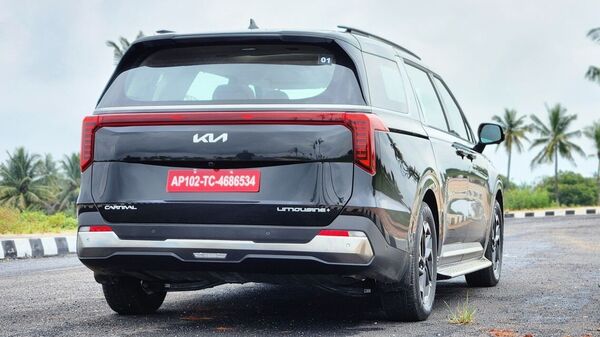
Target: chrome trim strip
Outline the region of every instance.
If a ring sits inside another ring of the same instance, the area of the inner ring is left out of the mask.
[[[123,113],[132,112],[171,112],[175,111],[188,112],[213,111],[279,111],[283,110],[318,111],[325,111],[372,112],[371,106],[361,105],[325,104],[220,104],[218,105],[163,105],[141,106],[112,107],[102,108],[97,108],[93,114]]]
[[[155,112],[178,111],[279,111],[283,110],[312,111],[351,111],[372,112],[372,107],[365,105],[329,104],[225,104],[203,105],[185,105],[159,105],[137,106],[131,106],[104,108],[99,108],[94,111],[95,115],[99,114],[137,112]]]
[[[78,249],[97,248],[143,248],[152,249],[156,248],[167,249],[196,249],[239,250],[262,251],[292,252],[317,253],[328,253],[351,254],[358,255],[366,259],[370,259],[373,255],[373,250],[367,237],[361,236],[338,237],[336,236],[315,236],[310,242],[302,244],[296,243],[259,243],[251,241],[233,240],[211,240],[179,239],[168,239],[163,241],[141,240],[122,240],[113,232],[78,232]]]
[[[483,253],[483,247],[478,243],[466,243],[464,244],[457,244],[456,247],[444,246],[442,254],[441,253],[440,258],[445,258],[458,256],[477,253]]]

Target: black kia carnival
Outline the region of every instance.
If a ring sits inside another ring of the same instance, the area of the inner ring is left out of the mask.
[[[108,305],[118,314],[143,314],[157,311],[169,291],[204,289],[226,283],[262,282],[286,285],[306,284],[350,295],[379,296],[386,316],[392,320],[426,320],[432,309],[437,281],[464,275],[469,286],[495,286],[500,279],[503,243],[503,207],[502,184],[490,160],[482,153],[486,145],[500,143],[504,138],[503,130],[496,124],[481,124],[476,137],[453,94],[439,75],[423,65],[414,53],[388,40],[354,28],[342,27],[340,31],[260,31],[213,34],[164,34],[138,39],[126,52],[104,90],[93,114],[83,120],[81,151],[82,184],[78,201],[78,255],[102,286]]]

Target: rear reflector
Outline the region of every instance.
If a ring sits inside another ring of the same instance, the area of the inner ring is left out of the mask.
[[[320,236],[333,236],[344,237],[348,237],[350,236],[349,231],[343,230],[322,230],[317,234]]]
[[[79,229],[80,232],[112,232],[112,230],[111,226],[105,225],[93,225],[89,226],[81,226]]]
[[[332,229],[324,229],[326,230],[322,230],[316,235],[321,236],[326,236],[345,237],[366,237],[366,235],[364,232],[360,231],[337,230]]]
[[[375,131],[389,131],[378,117],[369,113],[321,112],[221,112],[215,113],[193,112],[176,113],[143,113],[88,116],[83,120],[81,150],[81,169],[82,173],[93,161],[94,132],[102,127],[169,125],[212,125],[269,124],[299,124],[308,125],[333,124],[344,125],[352,131],[353,139],[354,162],[360,167],[371,175],[375,174],[376,169],[375,154]]]

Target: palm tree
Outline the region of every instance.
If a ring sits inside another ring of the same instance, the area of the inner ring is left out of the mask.
[[[526,116],[517,117],[517,111],[513,109],[504,109],[504,116],[493,115],[492,119],[501,125],[504,130],[505,136],[505,140],[503,143],[508,155],[507,180],[507,187],[510,187],[510,174],[512,151],[514,146],[517,152],[521,153],[523,149],[523,145],[522,140],[529,141],[526,135],[526,133],[530,131],[530,127],[526,124],[525,120]],[[500,143],[498,147],[500,147]]]
[[[121,36],[118,40],[118,43],[107,39],[106,44],[107,46],[113,48],[114,63],[117,64],[130,46],[131,44],[127,39]],[[143,32],[139,30],[138,36],[137,34],[136,40],[145,36]]]
[[[37,172],[40,177],[40,185],[44,186],[46,199],[42,200],[47,213],[51,214],[55,212],[58,205],[57,195],[58,195],[60,189],[61,177],[56,163],[51,154],[45,154],[39,161],[37,167]]]
[[[594,81],[600,83],[600,67],[594,66],[590,66],[587,71],[585,77],[592,81]],[[600,43],[600,27],[593,29],[588,32],[587,36],[594,41]]]
[[[598,188],[598,197],[597,201],[600,206],[600,121],[596,121],[590,126],[589,126],[584,129],[584,135],[589,138],[594,142],[596,153],[598,160],[597,182]]]
[[[79,193],[81,177],[80,166],[79,167],[80,158],[78,153],[73,153],[69,156],[65,155],[63,160],[60,163],[64,178],[62,189],[59,198],[60,202],[59,207],[60,210],[70,209],[75,204]]]
[[[582,134],[579,130],[575,131],[569,131],[572,122],[577,119],[577,114],[567,115],[567,109],[557,103],[554,107],[545,106],[548,113],[548,126],[535,115],[530,116],[533,122],[531,126],[532,130],[539,134],[539,138],[535,139],[531,144],[530,149],[541,146],[542,148],[538,154],[531,160],[531,167],[541,164],[554,162],[555,190],[555,201],[559,203],[558,174],[558,156],[564,157],[575,165],[574,159],[571,153],[575,152],[585,157],[585,154],[579,146],[571,141],[574,137],[578,137]]]
[[[57,169],[56,163],[53,159],[52,154],[47,154],[40,159],[38,167],[38,172],[41,177],[41,183],[47,186],[54,185],[58,184],[59,176],[58,167]]]
[[[22,210],[28,208],[41,205],[46,195],[46,190],[42,183],[42,177],[39,173],[39,168],[41,164],[37,155],[30,155],[23,147],[19,147],[12,154],[8,153],[9,158],[4,163],[0,164],[0,203],[17,208]]]

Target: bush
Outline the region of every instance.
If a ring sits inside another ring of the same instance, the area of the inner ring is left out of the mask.
[[[77,220],[73,215],[62,212],[59,212],[52,215],[47,215],[39,211],[25,211],[21,212],[15,209],[6,207],[0,207],[0,234],[21,234],[44,233],[54,233],[68,231],[74,231],[77,227]]]
[[[597,205],[598,187],[595,178],[586,178],[577,173],[568,171],[559,172],[558,181],[559,179],[559,201],[561,205],[570,206],[582,206]],[[547,190],[552,200],[555,200],[555,192],[554,177],[546,177],[539,186]]]
[[[533,188],[525,186],[526,187],[517,187],[506,190],[504,195],[505,203],[505,208],[509,210],[531,209],[546,208],[550,207],[554,205],[551,198],[550,194],[547,190],[539,188]]]

